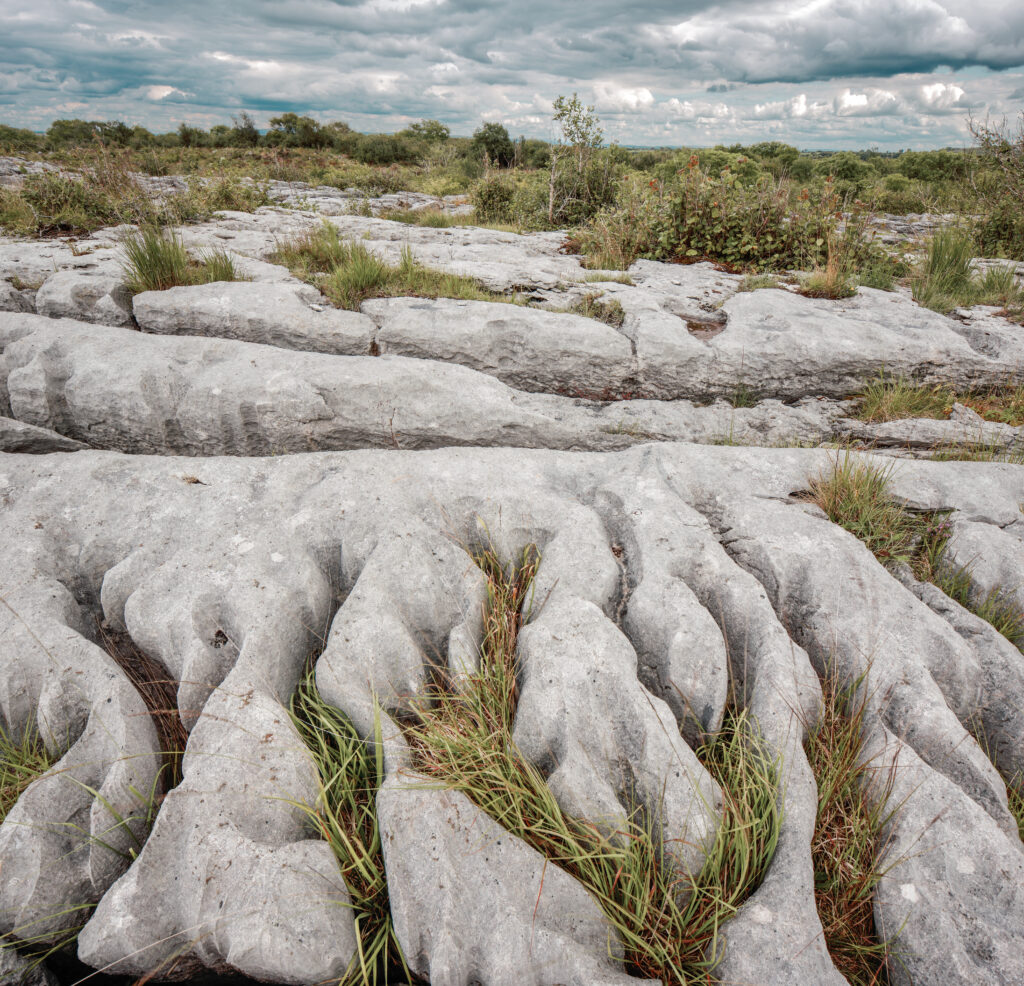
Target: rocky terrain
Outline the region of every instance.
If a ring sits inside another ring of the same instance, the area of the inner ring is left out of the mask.
[[[948,518],[950,560],[969,567],[976,591],[1004,593],[1024,608],[1024,467],[1011,461],[929,461],[934,448],[972,445],[1012,458],[1024,448],[1024,428],[985,420],[962,403],[946,418],[860,421],[852,395],[881,373],[967,390],[1006,385],[1024,366],[1024,330],[990,307],[942,315],[916,305],[907,292],[864,289],[844,300],[808,299],[785,287],[752,291],[710,264],[634,263],[627,275],[584,269],[557,232],[521,235],[468,226],[425,228],[352,213],[320,189],[274,188],[280,204],[179,229],[192,255],[223,248],[246,279],[132,294],[125,285],[119,228],[78,239],[0,240],[0,725],[10,737],[38,729],[53,765],[23,792],[0,826],[0,935],[22,949],[0,951],[0,983],[73,981],[95,969],[116,982],[242,977],[266,983],[311,984],[340,979],[357,953],[358,932],[336,856],[301,806],[317,804],[318,774],[287,710],[305,669],[366,742],[383,746],[385,778],[376,802],[391,914],[411,980],[445,986],[636,982],[617,932],[582,883],[482,811],[465,793],[422,783],[403,725],[438,674],[477,662],[486,589],[465,548],[487,542],[502,559],[538,549],[534,604],[520,633],[515,748],[541,771],[559,808],[598,827],[638,807],[660,820],[660,838],[696,869],[719,822],[722,792],[695,750],[732,709],[749,712],[778,769],[779,841],[762,879],[721,929],[720,982],[841,984],[815,904],[816,781],[805,753],[829,668],[865,685],[864,751],[892,785],[873,917],[880,938],[896,941],[888,981],[917,986],[1024,982],[1024,850],[1006,788],[1024,767],[1024,654],[983,620],[905,567],[887,566],[810,500],[810,486],[836,463],[835,442],[871,445],[902,505]],[[406,297],[367,300],[358,312],[339,309],[271,258],[281,243],[326,222],[394,264],[405,246],[428,267],[470,277],[519,304]],[[188,743],[175,787],[159,775],[167,737],[107,643],[120,634],[167,673]],[[61,943],[81,965],[30,966],[30,943]],[[620,326],[570,311],[591,294],[622,307]],[[400,196],[372,202],[370,212],[417,201]]]

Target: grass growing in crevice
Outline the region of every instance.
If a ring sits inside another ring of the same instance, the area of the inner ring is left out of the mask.
[[[887,966],[891,948],[876,932],[873,909],[873,894],[883,873],[882,860],[886,847],[883,831],[892,813],[887,807],[892,785],[891,774],[879,778],[879,770],[863,760],[862,735],[866,699],[863,679],[845,687],[833,669],[822,680],[823,709],[816,726],[807,732],[804,747],[817,784],[818,800],[815,828],[811,846],[815,878],[815,901],[832,961],[852,986],[885,986],[889,981]]]
[[[177,704],[177,694],[179,682],[170,677],[165,667],[141,650],[127,632],[117,630],[101,620],[98,624],[98,634],[102,647],[115,661],[142,697],[153,720],[158,735],[163,762],[161,780],[165,792],[177,786],[181,780],[181,765],[188,739],[188,733],[182,721]]]
[[[902,377],[888,377],[881,373],[868,381],[857,398],[859,402],[855,415],[858,419],[873,423],[912,418],[946,418],[955,402],[951,390],[941,385],[922,385]]]
[[[435,228],[470,227],[520,234],[524,231],[516,224],[483,221],[473,213],[451,214],[437,209],[427,208],[425,209],[395,209],[382,211],[378,218],[413,225]]]
[[[1007,782],[1008,807],[1017,824],[1019,837],[1024,842],[1024,773],[1019,773]]]
[[[966,461],[999,462],[1024,466],[1024,448],[1010,448],[997,444],[967,442],[965,443],[949,443],[940,445],[933,450],[930,457],[936,461]]]
[[[579,301],[563,311],[596,320],[616,328],[621,328],[625,320],[625,312],[620,302],[614,298],[602,300],[602,292],[589,292]]]
[[[429,268],[418,261],[408,246],[403,248],[398,266],[393,266],[363,244],[344,240],[335,225],[325,223],[320,227],[286,243],[280,244],[271,259],[286,266],[298,277],[316,286],[335,306],[357,311],[362,302],[371,298],[408,296],[513,303],[519,299],[486,290],[474,279]]]
[[[946,384],[920,384],[901,376],[888,378],[883,372],[867,382],[857,397],[859,403],[855,416],[861,420],[874,423],[911,418],[947,419],[955,403],[961,403],[978,413],[984,420],[1016,426],[1024,425],[1024,383],[1014,382],[961,392]]]
[[[810,298],[838,300],[854,296],[856,292],[856,283],[849,260],[834,238],[830,236],[827,243],[827,258],[825,264],[801,279],[798,289],[799,293]]]
[[[197,285],[221,281],[248,280],[237,272],[232,258],[224,250],[209,250],[200,255],[199,260],[193,260],[180,239],[174,234],[155,227],[145,227],[126,236],[122,242],[122,267],[126,277],[126,284],[132,293],[166,290],[173,287]]]
[[[722,953],[721,926],[759,884],[774,851],[780,829],[775,764],[763,748],[745,714],[733,711],[720,732],[708,738],[698,755],[722,787],[725,806],[719,833],[700,873],[685,878],[665,862],[660,837],[653,832],[637,810],[613,840],[590,823],[562,812],[540,771],[517,752],[512,737],[517,691],[516,639],[527,613],[539,556],[528,547],[515,565],[503,566],[491,549],[478,553],[475,560],[489,581],[479,669],[460,678],[457,689],[440,683],[430,695],[429,711],[405,724],[417,771],[442,785],[465,793],[484,812],[582,883],[595,899],[624,942],[627,971],[673,984],[709,981]]]
[[[938,231],[929,243],[926,255],[911,282],[913,298],[921,305],[943,313],[951,311],[956,308],[977,305],[999,305],[1010,310],[1011,317],[1014,310],[1024,307],[1024,288],[1018,283],[1013,269],[1005,266],[990,268],[982,273],[976,272],[972,264],[976,248],[975,240],[967,231],[953,227]]]
[[[366,986],[393,981],[397,970],[403,982],[411,979],[393,928],[376,809],[376,795],[384,779],[383,748],[378,728],[372,748],[364,743],[345,714],[322,699],[316,687],[312,667],[300,684],[290,706],[292,721],[313,757],[320,779],[320,792],[315,806],[301,805],[338,860],[354,914],[358,950],[339,986]]]
[[[607,272],[595,271],[585,275],[583,279],[583,283],[616,283],[628,286],[635,286],[635,283],[629,274],[622,272]]]
[[[737,292],[751,292],[766,289],[782,289],[782,284],[778,277],[769,273],[761,273],[759,274],[749,274],[745,276],[737,287]]]
[[[895,499],[891,492],[891,479],[894,463],[882,466],[846,453],[841,459],[837,457],[830,470],[810,481],[812,498],[831,520],[859,538],[883,564],[906,563],[917,579],[932,583],[965,608],[990,624],[1015,645],[1024,649],[1024,611],[1009,592],[998,587],[982,592],[972,578],[970,565],[955,564],[949,557],[948,544],[951,532],[946,513],[935,511],[914,511]]]
[[[0,723],[0,825],[25,789],[35,780],[47,772],[54,763],[33,723],[29,722],[17,738]]]

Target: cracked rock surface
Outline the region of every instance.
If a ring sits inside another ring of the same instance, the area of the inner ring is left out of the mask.
[[[0,726],[13,739],[38,733],[49,763],[0,821],[0,942],[0,985],[24,974],[26,929],[93,969],[150,982],[226,979],[309,986],[340,979],[359,949],[352,893],[314,815],[322,781],[288,708],[306,674],[372,750],[379,727],[386,774],[375,805],[394,927],[414,981],[442,986],[621,986],[638,980],[620,935],[584,885],[457,792],[422,777],[404,731],[441,684],[454,688],[480,665],[488,584],[470,552],[488,544],[505,560],[535,545],[541,559],[516,650],[515,749],[540,772],[558,808],[616,839],[625,818],[644,817],[665,863],[682,878],[697,873],[722,828],[727,792],[702,759],[701,742],[735,711],[749,714],[778,769],[779,842],[763,877],[721,929],[721,983],[842,985],[817,914],[812,853],[818,790],[803,744],[819,718],[825,672],[866,681],[865,750],[893,780],[882,876],[872,902],[878,933],[898,946],[889,981],[900,986],[1024,983],[1024,851],[1006,787],[1024,767],[1024,655],[1005,636],[904,565],[886,566],[807,500],[808,485],[837,461],[828,441],[870,442],[899,502],[949,522],[948,564],[968,567],[974,589],[1024,605],[1024,466],[1007,462],[927,461],[937,447],[962,444],[1020,456],[1022,428],[987,421],[958,403],[947,420],[859,421],[852,396],[878,371],[965,389],[1003,384],[1024,364],[1024,331],[990,309],[939,316],[900,294],[863,289],[845,301],[812,300],[783,289],[740,291],[741,278],[710,266],[636,262],[627,274],[585,270],[558,234],[409,226],[377,217],[386,208],[466,210],[464,201],[403,194],[370,200],[354,190],[272,183],[273,206],[179,229],[188,251],[227,250],[247,279],[135,294],[125,288],[117,228],[71,242],[0,239]],[[474,278],[514,302],[375,298],[345,312],[273,261],[280,242],[326,222],[394,263],[406,246],[424,264]],[[622,309],[610,323],[582,316],[579,303],[592,293]],[[895,239],[920,237],[942,216],[887,223]],[[168,770],[167,721],[181,731],[180,774]],[[138,674],[143,665],[166,686],[157,709]],[[153,194],[173,194],[179,178],[153,178]],[[22,173],[0,158],[0,179],[15,185]],[[129,660],[109,644],[113,633],[139,653]],[[42,968],[27,983],[62,981]]]

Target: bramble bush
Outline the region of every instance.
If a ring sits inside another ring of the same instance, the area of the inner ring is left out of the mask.
[[[805,189],[793,204],[784,183],[766,177],[745,185],[731,169],[725,169],[716,176],[703,172],[694,154],[668,202],[664,224],[653,252],[656,259],[706,259],[747,270],[776,270],[817,266],[827,257],[829,239],[835,236],[843,205],[827,179],[818,193]]]

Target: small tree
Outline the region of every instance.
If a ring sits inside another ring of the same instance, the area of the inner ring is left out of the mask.
[[[270,143],[296,147],[319,148],[325,147],[329,139],[317,121],[308,116],[300,116],[292,111],[270,119],[271,128],[267,136]]]
[[[487,158],[491,163],[504,167],[510,166],[514,159],[515,151],[514,146],[506,128],[501,124],[494,122],[486,122],[474,132],[471,147],[473,153],[482,156],[486,154]]]
[[[431,142],[443,142],[448,140],[450,136],[450,129],[440,121],[429,119],[424,119],[416,123],[411,124],[407,129],[408,135]]]
[[[233,124],[231,138],[233,144],[242,147],[253,147],[259,143],[260,134],[252,117],[248,112],[242,111],[238,116],[231,119]]]
[[[554,223],[556,215],[592,212],[603,203],[610,190],[611,170],[610,159],[603,175],[596,173],[593,167],[595,151],[601,147],[604,135],[594,106],[584,106],[575,92],[570,99],[560,95],[553,103],[553,120],[561,132],[551,149],[549,180],[549,222]],[[564,166],[567,159],[573,164],[569,170]]]

